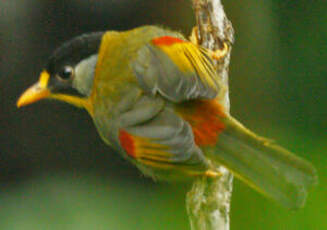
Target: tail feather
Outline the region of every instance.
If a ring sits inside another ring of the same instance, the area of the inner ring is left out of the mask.
[[[213,160],[223,164],[233,172],[235,176],[242,180],[258,191],[278,201],[288,207],[297,208],[303,206],[307,195],[307,191],[310,186],[317,183],[317,176],[316,171],[310,163],[298,157],[292,153],[276,144],[272,141],[258,136],[246,128],[231,116],[226,116],[223,121],[227,127],[219,136],[218,143],[214,150],[207,152],[208,156]]]

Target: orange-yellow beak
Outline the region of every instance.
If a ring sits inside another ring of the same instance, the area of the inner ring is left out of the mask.
[[[47,88],[50,75],[49,74],[47,71],[43,71],[40,75],[39,81],[26,90],[20,97],[17,102],[17,106],[18,108],[35,102],[48,97],[50,96],[50,92],[48,88]]]

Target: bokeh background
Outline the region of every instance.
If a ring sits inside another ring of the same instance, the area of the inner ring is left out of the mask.
[[[120,159],[118,155],[102,143],[87,113],[59,102],[42,101],[32,106],[17,110],[15,103],[20,93],[28,86],[37,80],[40,71],[47,58],[58,45],[74,36],[92,31],[123,30],[146,24],[161,24],[189,34],[194,23],[193,11],[189,0],[99,0],[95,1],[77,0],[9,0],[0,2],[0,178],[0,229],[9,230],[50,229],[72,230],[95,229],[169,229],[188,230],[189,226],[184,204],[185,194],[190,184],[178,184],[156,183],[144,177],[132,166]],[[327,3],[323,0],[310,1],[302,0],[236,0],[224,2],[226,11],[236,31],[236,41],[233,48],[230,70],[230,93],[232,114],[258,133],[273,138],[286,147],[312,162],[317,167],[321,183],[311,191],[305,208],[290,212],[258,194],[235,179],[231,213],[231,229],[308,230],[327,229],[327,72]]]

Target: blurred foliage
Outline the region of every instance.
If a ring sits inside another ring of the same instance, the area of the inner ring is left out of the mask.
[[[51,229],[189,229],[184,204],[184,196],[190,185],[157,183],[142,177],[140,173],[101,142],[87,113],[58,102],[41,102],[18,111],[15,107],[15,102],[19,94],[34,81],[53,49],[65,41],[82,33],[101,30],[123,30],[146,24],[161,24],[188,34],[195,23],[190,0],[170,0],[164,1],[142,0],[100,0],[96,1],[60,0],[12,0],[0,2],[0,192],[0,229],[20,230]],[[240,182],[236,181],[232,200],[231,229],[268,229],[306,230],[327,229],[326,215],[327,211],[327,142],[327,69],[325,65],[327,58],[327,3],[323,0],[312,1],[270,0],[262,1],[244,0],[240,1],[224,1],[226,10],[236,32],[236,41],[233,49],[230,70],[230,86],[232,114],[252,129],[265,136],[272,137],[286,147],[313,162],[319,171],[320,183],[309,195],[307,205],[299,211],[286,210],[261,196]]]

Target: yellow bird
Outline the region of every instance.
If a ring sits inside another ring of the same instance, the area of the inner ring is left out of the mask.
[[[225,89],[221,83],[213,65],[213,57],[211,52],[187,40],[179,33],[153,26],[146,26],[123,32],[111,31],[82,35],[66,43],[54,52],[41,74],[38,82],[23,93],[17,103],[18,108],[44,98],[57,99],[85,109],[89,112],[100,135],[104,142],[111,146],[126,159],[134,164],[146,175],[159,180],[171,180],[191,178],[198,176],[219,176],[212,162],[222,164],[228,168],[240,179],[255,189],[289,207],[297,208],[304,204],[308,188],[317,182],[317,173],[311,164],[269,140],[258,136],[246,128],[227,113],[221,103],[221,95]]]

